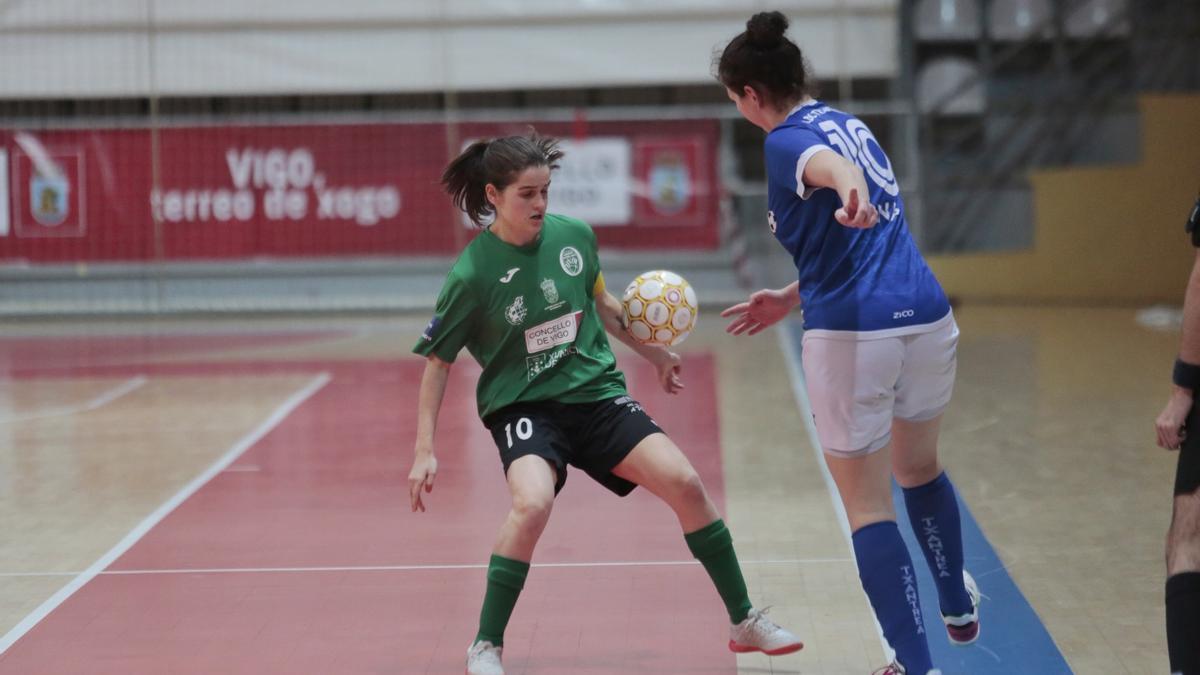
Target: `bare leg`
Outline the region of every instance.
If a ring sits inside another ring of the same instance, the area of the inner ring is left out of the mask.
[[[890,445],[868,455],[849,458],[826,454],[825,460],[837,486],[848,517],[852,533],[872,523],[896,520],[890,485]]]
[[[661,499],[675,512],[684,532],[693,532],[720,518],[697,473],[685,456],[666,434],[656,433],[645,438],[612,470],[615,475],[642,486]]]
[[[1186,572],[1200,572],[1200,490],[1192,493],[1176,495],[1174,499],[1172,519],[1167,539],[1166,559],[1168,576]]]
[[[534,549],[548,521],[554,502],[555,468],[543,458],[535,455],[527,455],[519,458],[510,464],[507,474],[512,503],[508,517],[502,526],[493,550],[495,554],[508,558],[527,562],[531,560]]]
[[[481,658],[477,651],[488,651],[487,643],[499,648],[503,643],[503,635],[526,579],[535,546],[548,521],[554,498],[555,470],[544,458],[528,455],[517,459],[509,467],[507,475],[512,501],[511,510],[499,533],[488,567],[486,590],[480,614],[479,630],[468,656],[468,669],[474,659]],[[488,653],[485,657],[499,659],[498,652],[493,656]]]
[[[677,515],[690,551],[702,564],[712,580],[728,611],[731,622],[736,625],[746,620],[752,609],[743,575],[733,547],[732,537],[708,496],[696,472],[683,454],[665,434],[655,433],[643,439],[612,472],[618,476],[644,487],[667,503]],[[799,641],[793,641],[795,649],[799,649]]]
[[[1195,640],[1200,628],[1200,491],[1175,495],[1172,520],[1167,539],[1167,576],[1166,593],[1168,646],[1172,671],[1185,673],[1200,672],[1200,648]]]
[[[893,471],[897,481],[903,488],[910,488],[926,484],[938,477],[943,471],[938,459],[937,447],[942,415],[926,421],[912,422],[897,419],[893,421],[892,427]]]

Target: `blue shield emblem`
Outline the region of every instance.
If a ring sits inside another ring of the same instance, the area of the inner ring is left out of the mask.
[[[64,222],[69,214],[69,203],[70,185],[64,177],[48,177],[36,173],[30,181],[30,210],[34,218],[39,224],[50,227],[57,226]]]
[[[430,321],[423,332],[421,338],[424,341],[431,341],[437,336],[442,320],[442,316],[435,315]]]

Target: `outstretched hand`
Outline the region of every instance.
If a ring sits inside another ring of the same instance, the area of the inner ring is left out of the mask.
[[[857,189],[851,189],[848,200],[843,206],[835,211],[835,219],[843,226],[860,229],[867,229],[873,227],[878,221],[878,212],[870,200],[860,201]]]
[[[752,294],[748,301],[736,304],[722,311],[720,316],[734,319],[726,326],[726,332],[736,336],[745,333],[753,336],[784,318],[796,304],[795,299],[789,297],[785,291],[772,289],[763,289]]]

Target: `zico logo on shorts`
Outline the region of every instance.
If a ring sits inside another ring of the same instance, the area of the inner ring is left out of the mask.
[[[538,325],[526,330],[525,335],[527,353],[534,354],[547,350],[559,345],[572,343],[576,338],[583,314],[581,310]]]

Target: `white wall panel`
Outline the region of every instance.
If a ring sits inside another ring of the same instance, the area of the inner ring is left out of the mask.
[[[764,4],[756,0],[259,0],[111,0],[103,3],[78,0],[20,0],[0,4],[0,98],[141,96],[154,91],[162,95],[300,94],[678,84],[711,82],[711,56]],[[801,46],[820,77],[891,76],[897,71],[895,0],[792,0],[772,4],[791,15],[791,35]],[[150,86],[150,53],[154,54],[155,87]],[[154,30],[147,29],[152,8]]]
[[[147,37],[143,34],[121,33],[28,33],[0,34],[0,96],[7,98],[114,97],[144,94],[149,86]]]
[[[233,31],[217,34],[179,33],[162,36],[157,40],[156,61],[158,90],[161,95],[197,95],[217,92],[229,94],[339,93],[437,90],[444,86],[445,79],[440,36],[425,30],[395,29],[384,31],[306,31],[304,35],[266,31]]]
[[[154,0],[156,18],[163,23],[196,24],[266,22],[286,24],[319,22],[331,26],[341,23],[360,23],[425,22],[443,17],[446,4],[443,0],[205,0]],[[150,0],[133,0],[144,3]]]
[[[565,18],[633,17],[666,14],[685,16],[698,13],[719,14],[746,19],[754,12],[776,8],[794,17],[842,12],[895,12],[896,0],[779,0],[767,3],[756,0],[253,0],[8,0],[0,3],[0,27],[77,26],[103,27],[144,23],[151,14],[161,26],[257,22],[298,23],[317,21],[329,23],[459,20],[468,20],[479,23],[524,18],[533,22]]]
[[[114,25],[146,25],[148,18],[149,0],[11,0],[0,3],[0,30],[21,29],[35,29],[48,26],[87,29],[93,29]]]

